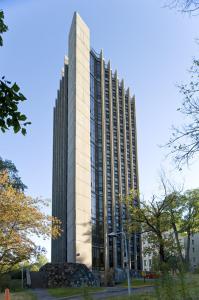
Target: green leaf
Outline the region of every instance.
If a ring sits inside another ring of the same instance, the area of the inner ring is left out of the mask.
[[[15,83],[14,83],[12,87],[12,91],[13,90],[17,93],[20,89],[18,85]]]
[[[24,128],[23,127],[21,131],[24,136],[26,135],[26,129]]]
[[[26,97],[21,93],[17,94],[19,95],[21,101],[27,100],[26,99]]]
[[[24,115],[20,115],[18,119],[21,121],[24,121],[28,118]]]
[[[19,125],[15,125],[14,128],[14,133],[20,132],[19,131],[21,128],[21,126]]]

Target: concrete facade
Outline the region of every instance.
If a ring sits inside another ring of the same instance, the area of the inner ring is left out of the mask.
[[[97,271],[107,271],[111,268],[124,268],[124,240],[120,237],[116,239],[108,238],[108,233],[114,231],[118,232],[124,230],[125,221],[129,218],[127,208],[120,201],[120,195],[126,196],[132,188],[139,190],[137,151],[137,143],[135,109],[135,97],[130,95],[130,90],[125,87],[124,80],[119,81],[116,70],[113,74],[110,62],[106,65],[102,51],[98,55],[90,46],[90,34],[89,29],[79,15],[75,12],[69,35],[68,54],[69,58],[65,65],[65,72],[62,79],[55,106],[53,148],[53,214],[62,220],[64,227],[63,237],[52,243],[52,262],[80,262]],[[142,268],[141,253],[141,236],[138,232],[129,237],[128,247],[131,269],[138,270]],[[139,205],[139,199],[134,199],[134,205]]]
[[[67,253],[68,262],[84,262],[89,268],[92,265],[91,256],[91,197],[90,156],[90,109],[89,105],[90,93],[90,67],[89,63],[90,51],[90,44],[89,29],[78,14],[75,13],[72,24],[69,37],[69,57],[68,80],[68,141],[70,141],[68,145],[68,180],[67,184],[68,188],[67,199],[67,229],[68,233],[67,240]]]
[[[197,268],[199,268],[199,233],[194,233],[196,234],[191,235],[190,244],[189,254],[190,258],[189,257],[190,263],[190,270],[193,271]],[[151,271],[152,265],[153,255],[155,254],[148,254],[144,253],[144,250],[150,246],[150,245],[147,239],[147,235],[144,234],[142,238],[142,245],[143,253],[142,251],[143,266],[143,270],[146,271]],[[182,254],[184,258],[185,258],[187,251],[187,239],[186,235],[185,237],[181,235],[180,234],[179,239],[182,249]],[[168,233],[165,233],[165,238],[167,238]],[[158,248],[156,251],[156,252],[158,256]]]
[[[192,271],[198,268],[199,268],[199,233],[194,233],[196,234],[191,235],[189,255],[190,255],[190,268]],[[187,237],[184,238],[185,251],[186,251],[187,243]]]

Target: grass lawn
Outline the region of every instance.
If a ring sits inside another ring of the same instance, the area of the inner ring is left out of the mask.
[[[141,294],[133,295],[129,297],[130,296],[123,296],[119,297],[109,298],[106,300],[155,300],[159,299],[154,296],[150,294],[148,294],[144,293],[146,294]],[[165,298],[163,299],[165,300]],[[170,300],[169,298],[168,300]]]
[[[144,283],[144,279],[133,278],[130,283],[131,283],[131,287],[138,287],[151,286],[156,284],[155,281],[156,280],[150,279],[146,279]],[[128,287],[128,282],[126,281],[120,284],[119,285],[119,286],[124,287]]]
[[[145,281],[145,283],[143,279],[133,279],[132,283],[133,283],[132,287],[140,287],[149,286],[153,285],[157,287],[151,292],[146,292],[142,291],[141,293],[137,294],[134,292],[131,297],[125,296],[109,298],[107,300],[139,300],[155,300],[159,299],[164,300],[182,300],[186,299],[193,300],[199,300],[199,275],[187,274],[184,279],[184,283],[181,282],[180,278],[171,277],[165,280],[161,284],[161,279],[155,280],[151,280],[149,279]],[[89,287],[87,288],[60,288],[48,289],[49,294],[57,298],[78,295],[86,295],[93,292],[102,291],[106,288],[95,288]],[[119,286],[127,287],[127,282],[125,282]]]
[[[83,295],[89,293],[101,291],[105,290],[103,289],[105,288],[87,287],[83,288],[79,287],[81,288],[54,288],[48,289],[48,293],[52,296],[59,298],[60,297],[64,297],[76,295]]]
[[[22,292],[11,293],[11,300],[36,300],[37,298],[36,296],[29,291],[26,292],[26,291]],[[1,293],[0,296],[0,300],[4,300],[5,299],[4,294],[5,293]]]
[[[159,300],[157,299],[166,300],[182,300],[186,299],[193,300],[199,300],[199,275],[187,274],[184,279],[184,283],[183,284],[179,277],[177,280],[176,278],[172,278],[170,279],[172,280],[164,281],[163,285],[160,284],[160,280],[155,281],[154,283],[157,287],[154,291],[154,292],[149,293],[145,293],[143,292],[138,294],[134,294],[133,293],[131,297],[126,296],[110,298],[106,299],[109,300]]]

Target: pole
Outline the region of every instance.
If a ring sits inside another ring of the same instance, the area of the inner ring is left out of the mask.
[[[122,233],[124,237],[125,250],[126,254],[126,271],[127,275],[128,287],[128,294],[131,295],[130,279],[129,268],[129,260],[128,256],[127,241],[125,232],[122,232]]]
[[[130,270],[129,263],[129,258],[127,246],[127,240],[126,235],[124,231],[120,231],[122,232],[115,232],[117,233],[113,232],[108,234],[108,236],[115,237],[117,237],[119,235],[123,235],[124,237],[124,243],[126,255],[126,271],[127,275],[128,287],[128,295],[131,295],[130,277],[130,275],[129,268]]]

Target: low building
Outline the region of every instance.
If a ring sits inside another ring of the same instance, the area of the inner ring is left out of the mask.
[[[189,255],[190,255],[190,269],[193,271],[197,268],[199,267],[199,233],[197,233],[191,236]],[[143,267],[143,271],[151,272],[152,268],[153,258],[155,254],[156,253],[146,253],[146,250],[150,245],[149,241],[148,243],[147,235],[143,234],[142,239],[142,253]],[[187,242],[187,237],[180,235],[179,237],[180,243],[182,247],[182,252],[184,258],[186,256]],[[165,239],[168,238],[169,233],[165,233]],[[156,252],[156,249],[155,251],[158,255],[158,247]]]
[[[197,268],[199,268],[199,233],[197,233],[191,236],[189,253],[190,257],[190,269],[194,271]],[[187,237],[184,238],[185,251],[186,251],[187,243]]]
[[[146,248],[148,248],[150,244],[149,243],[146,235],[143,235],[142,240],[142,257],[143,267],[143,271],[147,271],[147,272],[151,271],[152,265],[153,254],[145,253]]]

